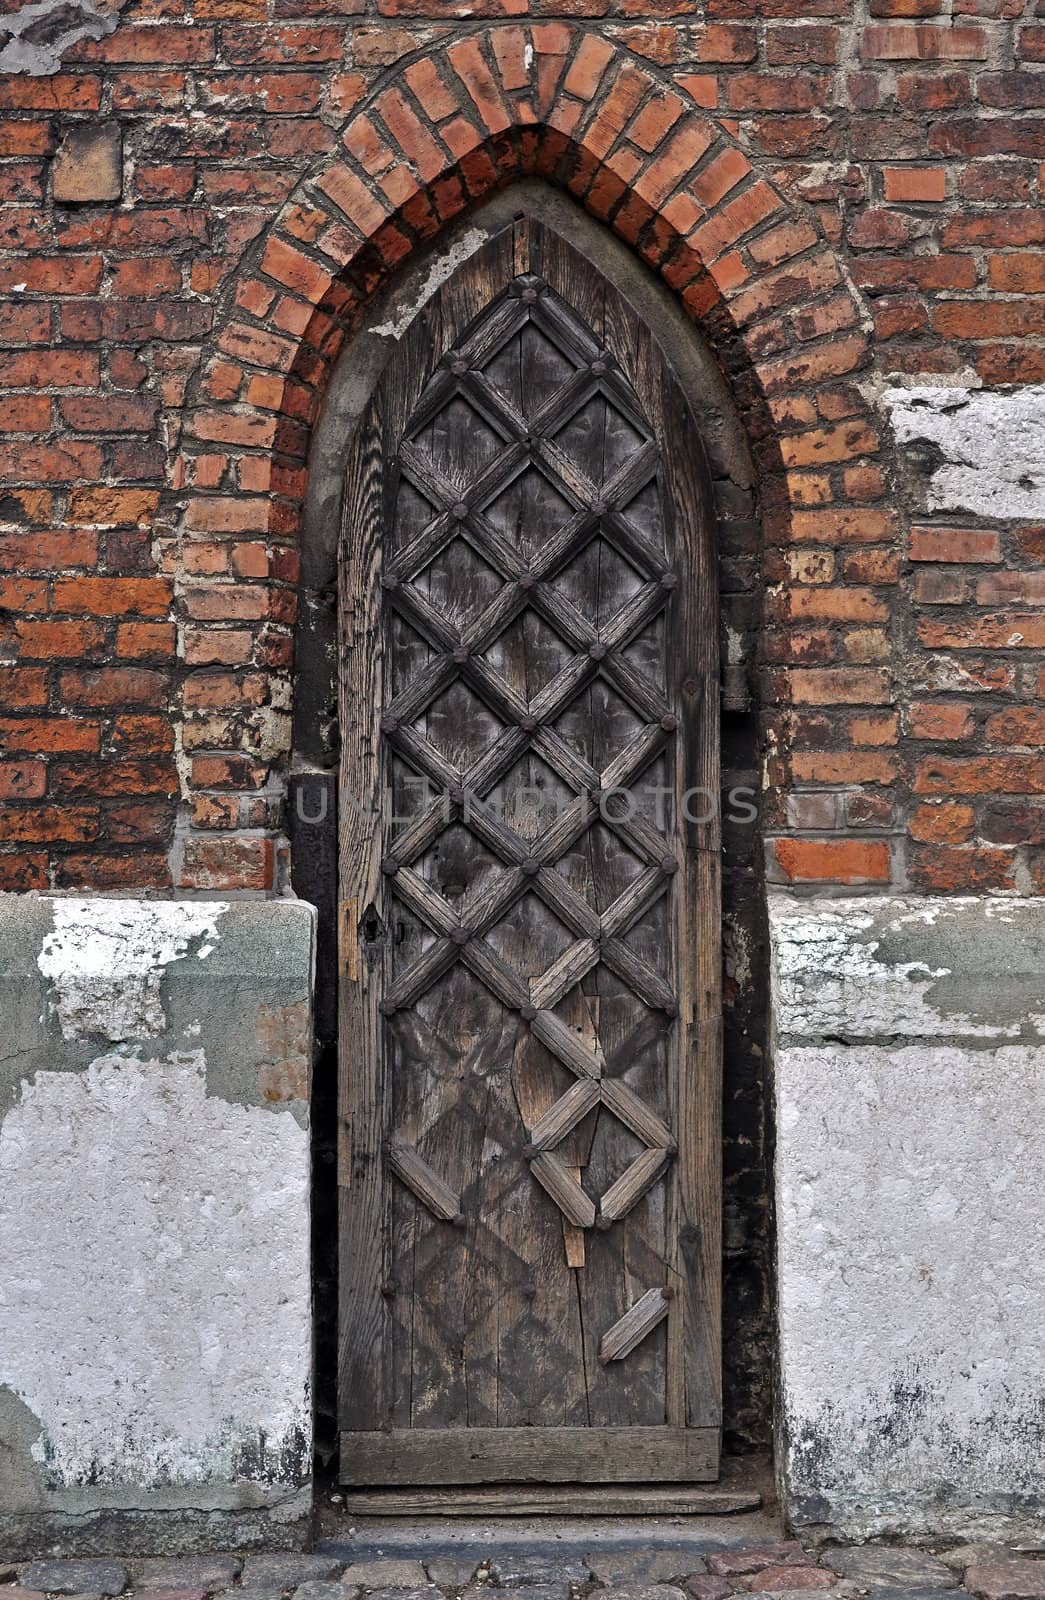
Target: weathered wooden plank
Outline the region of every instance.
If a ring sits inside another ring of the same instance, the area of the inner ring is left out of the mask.
[[[530,1167],[533,1176],[549,1194],[574,1227],[587,1228],[594,1226],[596,1213],[594,1203],[581,1187],[578,1181],[556,1156],[548,1152],[543,1152],[531,1158]]]
[[[671,1159],[671,1153],[664,1149],[651,1149],[641,1153],[621,1176],[603,1195],[599,1207],[600,1219],[605,1222],[615,1222],[626,1216],[659,1177]]]
[[[671,1153],[677,1149],[677,1143],[671,1131],[654,1110],[638,1097],[622,1079],[604,1077],[600,1086],[602,1099],[613,1114],[641,1139],[652,1147],[656,1147]]]
[[[348,1491],[342,1496],[345,1514],[363,1516],[576,1516],[593,1517],[660,1516],[732,1516],[761,1508],[762,1496],[756,1491],[665,1485],[561,1485],[546,1487],[513,1484],[509,1486],[458,1486],[431,1488]]]
[[[718,1431],[714,1429],[635,1426],[594,1429],[578,1427],[433,1428],[381,1433],[341,1432],[341,1482],[348,1484],[470,1484],[480,1482],[677,1482],[714,1480],[718,1469]]]
[[[385,493],[381,414],[373,403],[361,422],[346,482],[340,588],[343,624],[340,711],[342,726],[355,728],[356,736],[344,743],[340,780],[342,795],[352,802],[339,807],[341,979],[339,1001],[339,1253],[341,1277],[338,1378],[340,1418],[349,1427],[380,1427],[386,1422],[390,1403],[390,1321],[381,1286],[387,1275],[388,1203],[381,1156],[387,1122],[380,1013],[381,972],[358,958],[363,911],[380,896],[380,793],[384,767],[373,709],[383,698],[377,601]]]
[[[600,1085],[590,1079],[578,1079],[571,1086],[555,1103],[539,1116],[529,1129],[530,1143],[539,1150],[552,1149],[600,1102]]]
[[[460,1196],[444,1182],[420,1156],[416,1150],[404,1144],[400,1139],[393,1137],[389,1151],[389,1163],[392,1170],[411,1191],[437,1217],[446,1221],[454,1220],[460,1216]]]
[[[538,1011],[536,1016],[531,1022],[531,1030],[564,1065],[579,1075],[594,1078],[601,1077],[605,1061],[598,1046],[594,1051],[588,1050],[562,1021],[552,1013]]]
[[[719,794],[718,595],[713,516],[698,434],[690,422],[684,399],[647,328],[621,324],[621,347],[628,348],[628,365],[661,445],[672,548],[670,566],[677,576],[667,613],[672,643],[667,695],[679,723],[680,751],[673,782],[680,868],[675,880],[673,951],[680,1012],[671,1085],[674,1123],[679,1147],[673,1190],[669,1280],[679,1288],[668,1320],[669,1421],[716,1424],[720,1417],[720,1233],[721,1177],[720,1080],[721,951],[717,805],[708,805],[708,823],[690,823],[682,802],[687,791],[701,790],[714,801]]]
[[[625,1359],[667,1315],[673,1294],[672,1290],[661,1287],[651,1289],[630,1307],[618,1321],[602,1335],[599,1350],[599,1360],[604,1363]]]

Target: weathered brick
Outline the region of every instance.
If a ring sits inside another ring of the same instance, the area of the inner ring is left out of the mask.
[[[889,845],[882,841],[778,839],[774,846],[776,861],[785,879],[792,882],[867,883],[887,883],[890,879]],[[774,1589],[784,1586],[774,1581]]]
[[[863,29],[860,39],[860,55],[865,60],[985,60],[987,56],[987,35],[983,28],[975,26],[938,26],[929,24],[892,23],[868,25]]]
[[[1002,559],[1000,536],[997,532],[976,529],[915,527],[910,532],[909,548],[910,560],[920,562],[965,563],[997,562]]]

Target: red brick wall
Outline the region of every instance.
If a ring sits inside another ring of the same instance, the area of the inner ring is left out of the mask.
[[[733,381],[759,463],[766,593],[760,680],[765,710],[771,875],[781,881],[1034,892],[1045,872],[1045,795],[1042,530],[1026,523],[925,514],[923,489],[892,442],[876,397],[895,374],[994,385],[1045,380],[1042,178],[1045,27],[1022,0],[635,0],[501,0],[215,0],[131,1],[108,37],[72,44],[52,75],[8,74],[0,83],[0,419],[6,487],[0,506],[0,887],[268,888],[280,857],[301,504],[310,434],[332,364],[368,296],[445,223],[510,177],[535,172],[566,188],[629,242],[681,297]],[[68,136],[97,130],[87,154]]]

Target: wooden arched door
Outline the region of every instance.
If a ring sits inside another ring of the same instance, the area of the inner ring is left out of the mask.
[[[717,1475],[719,1427],[720,1024],[717,609],[712,526],[702,449],[683,395],[649,327],[585,258],[532,218],[497,234],[424,305],[389,363],[353,439],[347,471],[341,574],[342,644],[340,1409],[343,1481],[367,1485],[707,1479]]]

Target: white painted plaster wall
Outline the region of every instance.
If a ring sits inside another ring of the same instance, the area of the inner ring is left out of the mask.
[[[37,1073],[0,1127],[0,1327],[0,1381],[16,1392],[42,1424],[34,1455],[60,1486],[206,1482],[242,1476],[244,1446],[262,1430],[273,1464],[288,1450],[299,1456],[310,1435],[308,1212],[308,1132],[292,1117],[207,1096],[202,1051],[160,1060],[106,1055],[79,1072]]]
[[[1034,1527],[1045,1506],[1045,1211],[1041,1200],[1045,1155],[1045,1047],[1025,1002],[1028,988],[1045,988],[1045,908],[1036,902],[809,900],[776,894],[771,897],[782,1452],[790,1514],[800,1523],[827,1523],[844,1534],[1008,1531]]]
[[[882,396],[902,455],[904,447],[928,445],[940,455],[928,481],[927,510],[966,511],[984,517],[1002,519],[1037,519],[1045,516],[1045,386],[1030,385],[1004,390],[949,387],[893,388]]]
[[[50,987],[65,1039],[99,1035],[113,1041],[151,1037],[161,1033],[166,1021],[161,996],[161,983],[169,963],[186,956],[195,942],[195,958],[205,960],[218,937],[216,920],[228,907],[223,903],[156,902],[68,898],[52,902],[53,927],[41,947],[37,965]]]
[[[312,1464],[309,1079],[313,911],[297,901],[215,903],[0,896],[0,995],[13,1021],[0,1058],[0,1441],[22,1453],[8,1461],[0,1448],[0,1545],[38,1548],[114,1508],[147,1516],[177,1512],[169,1541],[221,1538],[219,1515],[230,1513],[233,1544],[304,1536]],[[166,1526],[152,1521],[135,1536],[147,1549],[168,1543]]]

